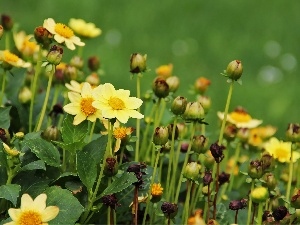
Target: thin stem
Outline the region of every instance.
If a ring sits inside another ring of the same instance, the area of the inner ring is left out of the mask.
[[[251,213],[252,203],[251,192],[253,191],[254,187],[254,180],[252,180],[251,185],[251,187],[249,195],[248,211],[247,220],[247,225],[251,224],[250,223],[251,217]]]
[[[38,124],[35,130],[35,131],[39,131],[41,128],[42,124],[45,114],[46,110],[49,97],[50,93],[51,85],[52,85],[52,81],[55,71],[55,67],[53,64],[52,69],[49,76],[47,88],[45,97],[44,102],[41,113]]]
[[[235,224],[239,224],[237,222],[238,214],[238,210],[236,210],[235,217]]]
[[[91,142],[94,130],[96,122],[95,120],[92,124],[92,126],[90,132],[89,138],[89,142]]]
[[[5,40],[5,49],[8,50],[10,49],[10,37],[11,31],[6,31]]]
[[[294,165],[293,160],[293,150],[291,147],[291,153],[289,165],[289,177],[287,185],[286,194],[286,200],[288,200],[289,202],[290,198],[291,187],[293,176],[293,163]],[[285,206],[287,207],[290,205],[287,203],[285,203]]]
[[[171,198],[173,202],[175,197],[174,195],[175,193],[174,194],[175,188],[175,183],[177,180],[177,172],[179,156],[180,154],[181,142],[179,142],[176,150],[176,153],[173,164],[173,177],[170,182],[171,182],[169,192],[170,190],[170,200]]]
[[[139,150],[140,140],[140,119],[136,119],[136,134],[137,140],[136,140],[135,157],[135,161],[138,162],[139,160],[139,154],[140,148]],[[140,78],[141,78],[139,74],[137,76],[137,98],[141,99],[140,98]],[[140,112],[140,108],[138,108],[137,111]]]
[[[186,198],[185,201],[184,206],[184,210],[182,216],[182,222],[185,224],[188,219],[190,206],[190,198],[192,186],[193,183],[191,182],[187,182],[188,187],[187,188]]]
[[[263,210],[263,202],[260,202],[258,206],[257,220],[257,224],[260,225],[262,224],[262,220]]]
[[[204,209],[204,213],[205,212],[207,213],[205,214],[204,215],[204,221],[205,219],[205,215],[207,218],[207,224],[210,219],[210,213],[209,215],[210,209],[210,184],[208,184],[207,200],[207,204],[205,204],[206,210],[206,211]]]
[[[241,143],[240,140],[237,144],[235,152],[233,164],[230,172],[230,177],[228,191],[229,193],[232,189],[234,180],[234,171],[239,158],[240,152]]]
[[[134,195],[134,202],[133,200],[134,204],[134,212],[135,210],[134,220],[133,224],[136,225],[138,225],[138,192],[139,186],[137,185],[135,186]]]
[[[2,77],[2,80],[1,90],[0,97],[0,105],[1,107],[2,103],[4,95],[6,80],[6,71],[5,69]]]
[[[215,178],[215,193],[213,203],[214,210],[213,211],[213,217],[214,221],[216,218],[217,206],[216,202],[217,203],[218,194],[219,190],[219,182],[218,180],[220,167],[220,163],[217,163]]]

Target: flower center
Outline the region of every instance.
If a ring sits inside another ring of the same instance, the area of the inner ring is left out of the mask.
[[[115,97],[111,97],[108,102],[109,105],[115,110],[121,110],[125,108],[125,103],[119,98]]]
[[[42,223],[40,212],[39,214],[38,212],[31,210],[23,212],[22,213],[17,224],[20,225],[41,225]]]
[[[286,149],[278,147],[278,148],[275,149],[274,153],[274,157],[280,159],[288,159],[288,160],[290,159],[290,155],[288,151]]]
[[[20,59],[19,58],[18,56],[14,54],[9,52],[10,51],[5,50],[4,53],[4,61],[9,62],[16,62]]]
[[[67,26],[61,23],[57,23],[55,26],[55,32],[60,35],[66,38],[70,38],[70,37],[74,36],[74,32]]]
[[[82,98],[81,103],[80,101],[80,106],[81,112],[83,112],[87,117],[95,113],[96,112],[96,108],[93,107],[92,104],[94,100],[93,98],[89,97],[85,98]]]
[[[31,54],[32,54],[36,51],[35,50],[37,47],[36,43],[32,42],[28,41],[30,40],[26,40],[23,42],[22,51],[27,51]]]
[[[233,112],[229,114],[231,115],[230,116],[234,121],[239,122],[248,122],[252,119],[250,115],[246,113],[242,112]]]
[[[162,188],[160,183],[156,184],[157,183],[154,183],[151,188],[151,195],[158,196],[162,195],[163,193],[163,188]]]
[[[114,137],[117,139],[121,139],[125,138],[127,134],[126,132],[126,128],[124,127],[117,127],[119,128],[115,128],[113,132]]]

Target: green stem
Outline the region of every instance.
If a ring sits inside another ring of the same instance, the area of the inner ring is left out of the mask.
[[[237,144],[234,157],[234,161],[230,172],[230,177],[228,191],[229,192],[231,191],[233,186],[234,180],[234,171],[238,161],[240,153],[241,142],[239,141]],[[226,189],[225,190],[226,192]]]
[[[257,222],[258,225],[262,225],[262,221],[263,209],[263,202],[260,202],[258,206]]]
[[[254,187],[254,179],[253,181],[252,179],[250,192],[249,197],[248,210],[247,219],[247,223],[245,224],[249,225],[251,220],[251,216],[252,204],[251,192],[253,191]]]
[[[10,50],[10,36],[11,32],[10,31],[6,31],[5,40],[5,48],[6,50]]]
[[[32,130],[33,111],[34,103],[36,92],[37,83],[39,75],[40,74],[42,61],[41,62],[42,54],[42,49],[40,46],[40,49],[38,53],[38,57],[36,66],[35,67],[35,72],[34,76],[33,81],[31,84],[31,90],[32,96],[30,104],[29,119],[29,132],[33,131]]]
[[[52,69],[49,76],[47,88],[45,97],[44,102],[41,113],[38,124],[35,130],[36,132],[40,130],[42,125],[46,110],[49,97],[52,83],[53,78],[55,71],[55,67],[56,66],[52,65]]]
[[[90,129],[89,141],[87,142],[91,142],[94,130],[96,122],[95,120],[92,124],[91,131]]]
[[[291,187],[293,176],[293,163],[294,165],[293,160],[293,150],[291,147],[291,154],[289,166],[289,176],[287,185],[286,194],[286,200],[289,201],[290,201],[290,197]],[[287,207],[290,205],[287,203],[285,203],[285,206]]]
[[[1,88],[0,101],[0,106],[2,106],[2,103],[4,95],[6,80],[6,70],[4,70],[4,73],[2,77],[2,84]]]
[[[190,202],[190,198],[192,186],[193,183],[191,182],[187,182],[188,187],[187,188],[186,198],[185,201],[184,206],[184,210],[182,216],[182,223],[186,224],[189,216],[189,210]]]
[[[297,160],[297,170],[296,174],[298,174],[299,176],[300,172],[300,160]],[[298,178],[297,180],[296,187],[300,187],[300,179]]]
[[[161,102],[161,98],[159,98],[156,104],[155,115],[154,124],[154,128],[152,133],[152,137],[155,132],[155,130],[159,124],[159,109]],[[147,152],[151,152],[152,153],[151,160],[151,166],[154,166],[155,153],[154,149],[153,151],[154,146],[153,144],[149,144],[149,146],[147,150]],[[151,150],[152,148],[152,152]]]
[[[176,151],[175,160],[174,158],[173,167],[173,177],[170,182],[171,182],[169,189],[170,194],[169,194],[170,196],[170,200],[171,198],[173,202],[175,197],[174,195],[175,189],[175,185],[176,187],[175,183],[177,180],[177,173],[178,163],[180,152],[180,150],[182,142],[180,141],[178,144]]]
[[[140,119],[136,119],[136,134],[137,140],[136,140],[135,157],[135,161],[138,162],[139,160],[139,154],[140,148],[139,150],[140,138]],[[137,98],[141,99],[140,98],[140,78],[141,78],[139,74],[137,76]],[[137,111],[140,112],[140,108],[138,108]]]

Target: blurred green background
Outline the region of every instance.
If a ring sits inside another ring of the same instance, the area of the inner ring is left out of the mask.
[[[70,18],[81,18],[89,22],[95,23],[103,32],[101,36],[87,41],[84,50],[84,57],[95,55],[100,57],[102,68],[105,72],[105,76],[101,77],[101,83],[110,82],[118,88],[130,89],[135,96],[136,79],[130,80],[129,65],[130,54],[137,52],[148,55],[147,65],[152,70],[145,74],[142,80],[142,91],[149,89],[155,76],[155,68],[163,64],[174,63],[174,74],[180,77],[182,83],[177,94],[183,95],[193,102],[194,96],[188,94],[188,90],[198,77],[204,76],[210,79],[212,83],[207,93],[212,99],[212,108],[206,120],[212,127],[217,126],[218,122],[216,112],[224,110],[225,102],[229,87],[224,77],[220,75],[231,60],[240,59],[244,65],[243,86],[236,84],[234,88],[230,111],[239,105],[244,106],[253,117],[264,120],[263,125],[271,124],[278,127],[277,137],[283,138],[288,122],[300,122],[299,110],[300,82],[298,61],[300,52],[299,47],[300,36],[299,21],[300,1],[242,1],[238,0],[224,1],[214,1],[192,0],[184,1],[158,0],[146,1],[128,0],[118,1],[88,0],[84,1],[68,0],[0,0],[0,13],[10,15],[15,22],[19,23],[20,29],[32,34],[34,28],[43,24],[44,19],[51,17],[56,21],[67,24]],[[74,52],[65,50],[64,61],[68,61]],[[3,50],[3,44],[1,39],[0,46]]]

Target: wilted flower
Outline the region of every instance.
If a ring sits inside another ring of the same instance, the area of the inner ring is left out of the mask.
[[[286,133],[286,136],[289,141],[295,142],[299,142],[300,140],[300,124],[292,123],[291,122],[288,126]]]
[[[118,200],[115,194],[110,194],[112,195],[106,195],[101,198],[102,202],[102,203],[108,207],[110,207],[114,210],[116,210],[117,207],[121,205],[118,202]]]
[[[218,145],[218,143],[213,143],[212,145],[211,143],[210,150],[210,151],[216,162],[219,163],[223,160],[224,156],[224,155],[223,151],[226,149],[225,146],[221,145]]]
[[[71,18],[69,22],[69,25],[71,29],[80,36],[86,38],[93,38],[98,36],[102,33],[101,29],[97,28],[94,23],[88,23],[82,19],[77,19]]]
[[[262,177],[264,171],[263,170],[262,162],[259,160],[253,160],[249,163],[248,170],[248,175],[253,179],[258,179]]]
[[[96,93],[95,97],[95,101],[93,102],[92,106],[102,111],[102,116],[109,119],[116,118],[122,123],[127,123],[129,118],[135,118],[140,119],[145,117],[135,109],[139,108],[142,104],[144,102],[140,99],[135,97],[130,97],[130,91],[122,89],[116,90],[113,85],[109,83],[105,83],[105,84],[101,86],[100,90]]]
[[[81,42],[80,38],[74,35],[74,33],[72,29],[65,25],[61,23],[56,23],[53,18],[49,18],[45,20],[44,19],[43,27],[47,29],[48,31],[54,35],[54,39],[59,43],[65,43],[68,49],[69,48],[71,50],[75,50],[75,45],[82,46],[86,45],[84,44],[86,43]]]
[[[138,163],[140,164],[133,164],[129,165],[128,169],[127,167],[127,172],[133,172],[135,175],[138,181],[133,183],[133,185],[140,187],[144,182],[143,178],[144,177],[142,176],[147,174],[143,171],[146,167],[146,164],[142,163]]]
[[[44,49],[47,49],[50,44],[51,44],[53,36],[47,29],[41,26],[37,27],[36,27],[34,31],[34,35],[35,39],[37,42],[37,43],[41,44]]]
[[[213,180],[212,175],[212,171],[210,170],[205,170],[204,176],[203,179],[203,183],[205,186],[210,184]]]
[[[219,174],[218,177],[218,181],[220,186],[227,182],[229,182],[230,176],[230,174],[225,172],[223,172]]]
[[[288,213],[288,209],[284,206],[279,206],[279,207],[274,210],[273,210],[272,214],[275,220],[275,221],[279,221],[283,219],[287,214]]]
[[[88,68],[92,71],[97,71],[99,69],[100,65],[100,61],[98,57],[97,56],[93,56],[89,58],[88,59]]]
[[[244,209],[247,205],[247,199],[242,199],[240,200],[234,200],[229,203],[229,209],[233,210],[237,210]]]
[[[24,61],[16,55],[12,53],[8,50],[3,50],[5,51],[0,51],[0,61],[4,62],[2,64],[2,66],[3,68],[9,70],[13,67],[21,67],[26,68],[30,67],[31,64],[27,62]]]
[[[163,205],[162,203],[161,209],[165,216],[170,219],[174,218],[177,214],[178,210],[178,205],[174,203],[167,202],[163,202]]]
[[[118,172],[118,163],[116,157],[110,156],[109,156],[105,159],[104,168],[104,174],[109,177],[116,175]]]
[[[59,208],[56,206],[50,206],[46,207],[46,203],[47,195],[45,194],[41,194],[37,196],[34,200],[27,194],[23,194],[21,198],[21,206],[19,209],[11,208],[7,211],[13,221],[11,222],[6,223],[3,225],[11,225],[28,224],[32,225],[49,224],[46,222],[48,222],[53,219],[57,216],[59,212]]]
[[[300,209],[300,189],[295,188],[294,192],[291,198],[291,206],[297,209]]]
[[[173,64],[169,63],[171,64],[163,65],[162,65],[157,68],[156,69],[155,71],[158,76],[161,76],[165,78],[165,79],[171,76],[173,71]]]

